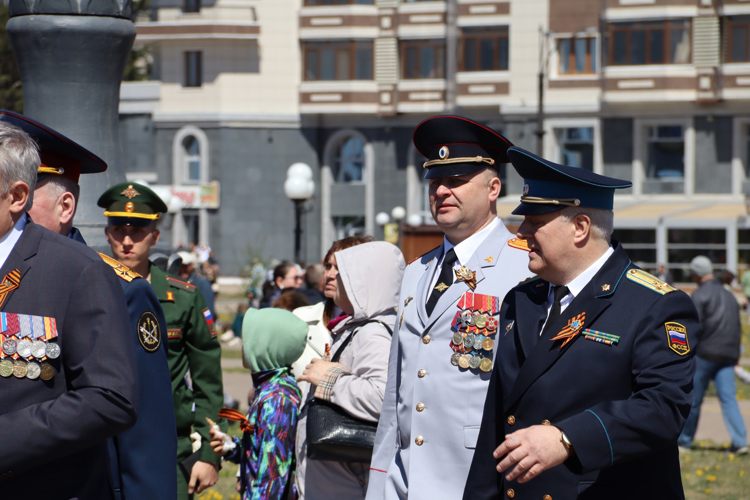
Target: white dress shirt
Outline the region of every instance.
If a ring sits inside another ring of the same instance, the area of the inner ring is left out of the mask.
[[[21,236],[26,224],[26,214],[24,214],[13,227],[13,228],[0,238],[0,269],[4,264]]]
[[[575,298],[585,287],[598,272],[609,258],[614,252],[611,244],[603,255],[583,272],[566,285],[568,287],[569,293],[562,298],[560,302],[560,310],[561,314]],[[547,316],[548,318],[554,301],[553,286],[550,286],[548,291],[547,306]],[[539,336],[543,332],[547,320],[540,331]]]
[[[453,269],[457,269],[466,264],[486,238],[500,223],[499,218],[494,218],[487,226],[454,246],[445,236],[444,238],[442,255],[436,267],[431,281],[431,285],[428,289],[428,296],[434,288],[439,277],[443,261],[448,251],[452,248],[458,257]]]

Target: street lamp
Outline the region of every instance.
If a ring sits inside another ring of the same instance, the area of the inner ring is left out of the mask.
[[[295,207],[295,245],[294,256],[296,264],[300,262],[301,237],[302,233],[301,222],[301,217],[305,202],[311,198],[314,192],[315,184],[312,178],[313,174],[311,167],[307,164],[298,162],[291,165],[287,171],[287,177],[284,183],[284,192],[288,199],[293,200]]]

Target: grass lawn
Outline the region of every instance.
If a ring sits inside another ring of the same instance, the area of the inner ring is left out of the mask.
[[[685,492],[686,500],[694,500],[711,498],[725,500],[747,500],[750,496],[750,455],[738,456],[728,453],[726,447],[710,442],[699,442],[694,449],[687,453],[680,454],[683,485]]]

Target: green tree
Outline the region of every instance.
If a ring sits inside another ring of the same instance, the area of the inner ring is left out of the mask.
[[[147,80],[151,77],[153,63],[152,60],[151,48],[147,46],[135,47],[135,45],[129,54],[123,77],[123,81],[140,81]],[[131,18],[133,22],[149,20],[150,10],[149,0],[134,0],[132,3],[132,14]]]
[[[6,30],[6,26],[9,19],[9,14],[4,2],[0,2],[0,109],[4,109],[14,111],[19,113],[23,113],[23,93],[20,73],[18,69]]]

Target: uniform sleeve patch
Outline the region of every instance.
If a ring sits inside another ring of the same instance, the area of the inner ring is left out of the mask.
[[[508,244],[510,247],[526,251],[530,251],[527,241],[525,240],[520,239],[516,238],[512,238],[508,240]]]
[[[687,334],[687,330],[684,325],[674,322],[668,322],[664,325],[666,330],[668,343],[669,348],[681,356],[690,352],[690,348]]]
[[[161,346],[161,333],[156,316],[151,311],[147,311],[142,313],[137,323],[138,337],[143,348],[148,352],[155,352]]]
[[[202,313],[205,319],[212,336],[216,336],[217,333],[215,329],[215,325],[213,317],[209,309],[208,308],[202,311]]]

